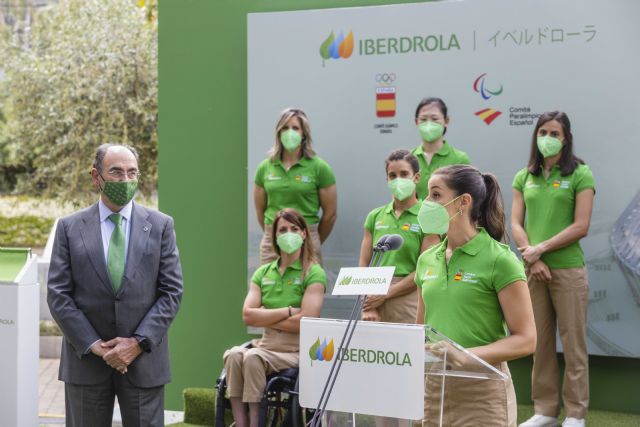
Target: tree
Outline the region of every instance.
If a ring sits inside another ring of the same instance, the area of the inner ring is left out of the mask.
[[[140,152],[141,190],[148,195],[156,189],[157,173],[157,26],[148,4],[126,0],[60,0],[59,4],[36,13],[31,30],[14,34],[6,40],[0,40],[0,57],[7,58],[3,65],[6,76],[0,87],[6,110],[5,141],[29,176],[19,181],[17,187],[18,192],[47,197],[55,197],[80,203],[93,198],[88,174],[93,154],[97,146],[107,142],[132,144]]]

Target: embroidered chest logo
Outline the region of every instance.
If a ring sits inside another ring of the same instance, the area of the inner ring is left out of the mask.
[[[264,285],[272,285],[276,284],[276,281],[274,279],[264,278],[263,278],[261,282],[263,286]]]
[[[276,175],[272,172],[267,176],[267,180],[270,181],[280,180],[283,178],[280,176]]]
[[[374,228],[377,230],[380,229],[388,229],[389,227],[389,225],[385,225],[383,221],[381,220],[379,221],[377,221]]]
[[[541,185],[531,182],[527,182],[525,187],[529,189],[530,188],[539,188],[540,186]]]
[[[433,273],[432,269],[427,269],[427,270],[423,276],[423,280],[434,280],[438,278],[439,277],[438,275]]]
[[[297,175],[294,177],[295,181],[305,183],[310,183],[312,182],[310,177],[305,175]]]
[[[465,270],[459,270],[454,276],[454,281],[458,282],[471,283],[478,283],[477,275],[475,273],[467,272],[463,271]]]

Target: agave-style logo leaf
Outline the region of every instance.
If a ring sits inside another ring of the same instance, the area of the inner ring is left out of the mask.
[[[345,276],[340,283],[340,285],[348,285],[350,284],[352,280],[352,276]]]

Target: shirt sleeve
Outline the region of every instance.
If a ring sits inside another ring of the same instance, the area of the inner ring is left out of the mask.
[[[325,188],[330,186],[336,183],[335,177],[334,173],[328,163],[320,158],[316,157],[317,161],[317,176],[318,188]]]
[[[494,289],[498,292],[508,285],[517,281],[526,281],[526,277],[523,264],[510,249],[507,249],[497,257],[494,267],[493,274],[493,278],[492,282]]]
[[[364,224],[364,229],[368,230],[373,236],[374,230],[375,222],[377,214],[377,209],[375,209],[369,213],[366,218]]]
[[[515,176],[512,185],[512,187],[522,193],[523,193],[524,188],[526,179],[526,169],[523,169],[518,172]]]
[[[415,272],[414,278],[414,282],[418,288],[422,287],[423,282],[422,278],[424,273],[424,266],[423,268],[421,261],[420,263],[422,256],[427,252],[423,252],[423,253],[418,259]]]
[[[307,287],[313,284],[318,283],[322,284],[326,290],[327,280],[326,274],[323,268],[318,264],[314,264],[309,270],[308,274],[305,276],[303,284],[303,290],[306,291]]]
[[[576,194],[586,189],[593,189],[595,193],[595,184],[592,172],[587,165],[582,165],[582,167],[577,168],[575,172],[579,172],[576,177],[574,185]]]
[[[264,176],[269,163],[269,159],[264,159],[259,165],[256,171],[256,173],[254,179],[254,183],[258,186],[264,188]]]
[[[261,288],[262,280],[265,274],[266,269],[267,269],[269,264],[266,264],[261,266],[256,270],[251,279],[251,282],[255,284],[259,287]]]
[[[460,164],[469,165],[471,164],[470,159],[467,153],[465,152],[461,152]]]

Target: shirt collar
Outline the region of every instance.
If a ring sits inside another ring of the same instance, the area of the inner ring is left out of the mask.
[[[415,204],[408,209],[405,210],[401,215],[402,215],[406,212],[408,212],[412,214],[417,215],[420,209],[421,205],[421,201],[419,199]],[[393,200],[392,202],[385,206],[384,211],[386,213],[395,215],[394,209],[394,205]]]
[[[457,248],[469,255],[474,256],[486,245],[486,241],[490,237],[484,228],[480,227],[478,229],[479,232],[470,240],[463,245]],[[448,238],[445,238],[442,245],[443,251],[446,249]]]
[[[445,141],[447,140],[443,140],[443,146],[438,151],[433,154],[441,156],[446,156],[450,154],[452,147]],[[420,144],[415,150],[415,154],[418,155],[423,155],[424,157],[425,153],[422,144]]]
[[[286,271],[290,269],[298,270],[302,270],[302,267],[300,259],[298,259],[285,270]],[[277,258],[277,259],[270,263],[269,269],[274,269],[279,272],[279,267],[280,257]]]
[[[101,198],[100,198],[98,202],[99,211],[100,217],[100,222],[103,222],[108,219],[109,216],[114,213],[105,205]],[[122,215],[126,220],[126,221],[130,221],[131,217],[133,201],[128,202],[118,213]]]
[[[302,165],[306,165],[309,161],[311,159],[309,159],[303,155],[298,161],[291,166],[292,167],[293,167],[299,164]],[[275,165],[279,165],[284,167],[280,158],[276,158],[272,163]]]

